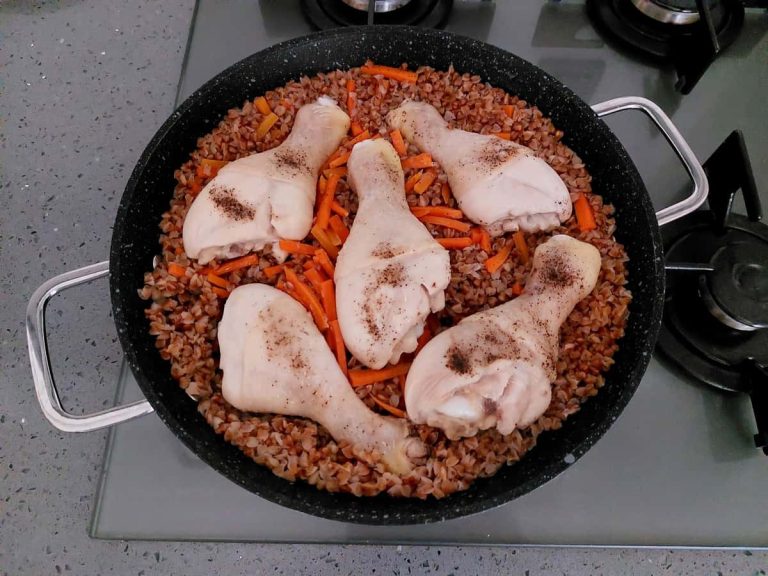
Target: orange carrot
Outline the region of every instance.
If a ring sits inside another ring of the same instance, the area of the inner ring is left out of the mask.
[[[320,228],[317,223],[310,231],[311,235],[315,238],[329,256],[334,259],[338,256],[338,250],[331,240],[328,236],[325,230]]]
[[[228,161],[202,158],[196,170],[197,177],[215,177],[220,169],[228,163]]]
[[[258,139],[262,138],[265,136],[278,120],[278,116],[271,111],[262,121],[257,128],[255,135]]]
[[[279,275],[283,272],[284,266],[280,264],[272,266],[263,269],[264,274],[270,279],[275,277]]]
[[[593,230],[597,227],[593,210],[587,198],[582,193],[573,204],[579,228],[583,232]]]
[[[482,235],[479,227],[473,227],[470,232],[470,236],[473,242],[473,243],[478,245],[480,244]]]
[[[506,115],[510,117],[513,117],[515,107],[512,105],[504,105],[502,108]]]
[[[395,377],[404,376],[410,368],[411,362],[402,362],[398,364],[389,366],[378,370],[354,369],[349,371],[349,376],[351,384],[355,388],[390,379]]]
[[[230,295],[229,291],[226,290],[222,288],[215,286],[211,288],[214,293],[220,298],[226,299]]]
[[[485,228],[481,227],[480,229],[481,235],[480,244],[480,248],[488,254],[490,253],[492,249],[490,235]]]
[[[434,239],[446,249],[462,249],[473,245],[474,243],[471,237],[465,237],[443,238],[438,237]]]
[[[402,82],[416,83],[418,77],[417,73],[399,68],[380,65],[370,65],[368,66],[362,66],[360,70],[363,74],[374,75],[379,75]]]
[[[522,231],[519,230],[514,233],[513,238],[516,247],[521,259],[523,263],[527,263],[529,259],[529,252],[527,244],[524,235]]]
[[[441,226],[466,233],[470,231],[471,227],[469,223],[464,222],[450,218],[441,217],[441,216],[426,215],[419,218],[422,222]]]
[[[424,207],[415,207],[411,208],[411,211],[415,216],[420,217],[428,215],[441,216],[449,218],[460,219],[464,216],[461,210],[451,208],[444,206],[428,206]]]
[[[523,287],[520,283],[516,282],[512,286],[511,290],[513,294],[513,295],[518,296],[523,293]]]
[[[342,245],[342,241],[340,237],[336,233],[334,229],[330,226],[323,230],[333,246],[338,247]],[[330,225],[330,219],[329,222]]]
[[[509,132],[500,132],[496,133],[493,133],[493,135],[499,138],[506,140],[511,140],[511,133]]]
[[[312,288],[300,280],[294,271],[290,268],[286,268],[285,271],[286,280],[291,284],[303,303],[305,303],[311,314],[317,326],[321,331],[325,331],[328,327],[328,319],[316,294]]]
[[[331,208],[333,212],[343,217],[347,217],[349,215],[349,211],[342,207],[338,202],[334,200],[332,203]]]
[[[304,262],[303,266],[302,266],[304,270],[307,270],[311,268],[315,268],[316,267],[314,261],[312,260],[308,260]]]
[[[446,205],[450,204],[451,195],[450,188],[447,182],[444,182],[441,187],[441,195],[443,200]]]
[[[506,242],[502,249],[496,254],[486,260],[485,265],[488,272],[492,274],[501,268],[511,252],[512,242]]]
[[[313,266],[305,270],[304,275],[310,282],[316,290],[321,290],[323,283],[325,280],[319,271]],[[310,261],[311,265],[313,263]]]
[[[399,156],[404,157],[407,153],[407,147],[400,131],[395,129],[394,131],[390,132],[390,136],[392,144]]]
[[[371,394],[371,397],[378,406],[388,412],[394,416],[401,418],[407,418],[407,414],[403,411],[387,403],[376,396]]]
[[[346,351],[339,324],[338,320],[335,319],[329,322],[330,330],[334,345],[333,347],[340,367],[345,376],[348,374]]]
[[[345,143],[345,146],[350,147],[350,148],[356,144],[360,142],[371,138],[371,136],[367,129],[357,135],[349,141]]]
[[[229,289],[229,282],[223,278],[212,273],[207,273],[207,279],[212,285],[217,286],[224,289]]]
[[[259,259],[258,254],[251,254],[230,261],[210,271],[215,275],[220,276],[242,268],[249,267],[258,263]]]
[[[348,79],[346,83],[347,95],[347,103],[348,113],[351,117],[355,114],[356,104],[356,95],[355,90],[356,88],[354,80]]]
[[[330,227],[336,234],[340,239],[342,244],[344,243],[349,235],[349,230],[338,215],[334,214],[329,220]]]
[[[405,192],[411,192],[418,181],[419,181],[424,172],[420,171],[413,174],[406,180],[405,185]]]
[[[333,280],[331,279],[322,282],[320,289],[320,294],[324,310],[329,320],[333,320],[337,319],[337,313],[335,297],[335,289]]]
[[[418,194],[424,193],[431,185],[435,180],[437,176],[434,171],[427,171],[419,180],[414,186],[413,191]]]
[[[333,168],[342,166],[346,164],[350,156],[351,152],[344,152],[336,157],[328,163],[329,167]]]
[[[350,129],[353,136],[356,136],[363,132],[363,128],[362,127],[358,122],[354,121],[350,124]]]
[[[254,104],[258,111],[265,115],[269,115],[272,111],[269,105],[263,95],[255,99]]]
[[[429,326],[425,325],[422,333],[417,340],[417,347],[413,354],[416,354],[421,351],[421,350],[429,341],[432,337],[432,333]]]
[[[333,278],[335,270],[333,263],[332,263],[328,254],[323,248],[316,250],[314,259],[323,270],[329,277]]]
[[[328,225],[329,217],[330,219],[331,206],[334,200],[335,192],[340,176],[336,173],[331,173],[328,177],[325,193],[318,209],[316,224],[319,229],[325,229]]]
[[[433,160],[431,156],[427,153],[422,153],[417,155],[402,159],[401,165],[404,170],[410,168],[429,168],[433,166]]]
[[[186,268],[176,263],[171,262],[173,263],[169,263],[167,268],[169,273],[173,276],[177,278],[183,278],[186,274]]]
[[[329,168],[323,170],[323,174],[327,179],[332,175],[336,175],[340,178],[346,176],[348,172],[347,168],[344,166],[337,166],[339,167]],[[326,183],[327,186],[327,180]]]
[[[188,181],[188,186],[192,194],[197,195],[202,189],[202,185],[198,177],[194,177]]]
[[[314,255],[315,247],[294,240],[282,239],[279,242],[279,248],[291,254],[302,255],[307,255],[311,256]]]

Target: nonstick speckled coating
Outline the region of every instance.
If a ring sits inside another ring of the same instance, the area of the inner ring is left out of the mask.
[[[514,499],[547,482],[584,454],[609,428],[631,398],[649,362],[661,320],[664,285],[661,241],[652,205],[639,174],[621,144],[587,104],[556,80],[530,63],[488,44],[439,30],[376,26],[325,31],[279,44],[242,60],[220,74],[188,98],[158,131],[139,160],[128,183],[117,214],[111,246],[111,291],[115,320],[127,360],[143,392],[165,424],[205,462],[236,483],[266,499],[306,513],[341,521],[371,524],[413,524],[434,522],[480,512]],[[593,179],[593,190],[616,207],[617,239],[625,245],[629,258],[629,288],[633,294],[628,325],[604,387],[558,430],[540,435],[537,445],[519,463],[503,468],[492,478],[476,480],[469,489],[440,500],[395,499],[385,496],[363,498],[321,491],[303,482],[290,483],[277,477],[218,436],[196,411],[196,406],[171,377],[169,363],[161,359],[143,313],[148,304],[137,296],[145,272],[151,269],[153,256],[159,252],[158,240],[160,215],[167,210],[175,184],[173,173],[196,147],[196,139],[212,130],[229,109],[300,76],[361,65],[367,58],[386,65],[428,65],[444,71],[452,64],[460,72],[469,72],[537,106],[565,134],[564,141],[583,159]]]

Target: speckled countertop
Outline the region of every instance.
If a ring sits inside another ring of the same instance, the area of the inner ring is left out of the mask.
[[[768,555],[759,552],[534,548],[309,546],[97,541],[86,535],[107,433],[62,434],[44,421],[34,398],[24,339],[24,309],[30,293],[45,279],[67,270],[106,259],[113,220],[123,186],[139,153],[172,108],[193,8],[191,0],[135,1],[61,0],[57,2],[7,1],[0,3],[0,195],[4,203],[0,215],[0,529],[0,574],[208,574],[212,573],[329,574],[486,574],[499,573],[540,574],[567,573],[602,574],[765,574]],[[106,282],[99,282],[54,299],[49,308],[50,345],[65,405],[73,411],[93,410],[111,403],[121,355],[110,316]]]

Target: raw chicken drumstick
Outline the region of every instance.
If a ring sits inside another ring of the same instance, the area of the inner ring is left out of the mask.
[[[507,303],[469,316],[431,340],[417,356],[408,373],[405,390],[406,407],[411,421],[441,428],[450,439],[468,436],[495,426],[501,434],[509,434],[516,428],[531,424],[545,411],[551,400],[551,382],[555,379],[560,327],[577,303],[591,292],[596,284],[601,264],[600,254],[594,246],[563,235],[555,235],[535,250],[532,273],[522,295]]]
[[[390,144],[383,140],[368,140],[355,145],[348,161],[348,180],[359,197],[359,207],[348,238],[339,254],[334,275],[338,308],[338,318],[344,340],[352,354],[366,366],[377,369],[399,360],[401,354],[415,351],[428,313],[442,309],[445,305],[444,292],[450,281],[449,253],[434,239],[426,228],[411,212],[405,198],[404,179],[398,155]]]
[[[232,258],[274,243],[276,249],[279,239],[301,240],[308,234],[312,221],[318,172],[330,154],[338,148],[350,125],[350,118],[329,97],[321,97],[316,102],[303,106],[297,113],[292,131],[282,144],[270,150],[242,158],[225,165],[197,196],[187,214],[183,226],[183,241],[186,254],[204,264],[215,258]]]
[[[568,190],[556,172],[544,161],[535,156],[531,149],[492,135],[486,135],[450,128],[439,112],[432,106],[424,102],[407,101],[387,115],[387,121],[392,128],[399,129],[404,136],[438,161],[446,173],[454,196],[465,215],[474,222],[483,225],[493,236],[520,229],[531,232],[552,229],[570,217],[572,206]]]
[[[299,416],[312,419],[323,425],[336,440],[345,440],[358,447],[382,452],[385,463],[392,472],[405,473],[411,468],[410,458],[423,456],[425,452],[420,440],[408,436],[407,421],[378,415],[370,410],[357,396],[339,367],[322,334],[318,331],[310,314],[295,300],[277,289],[261,284],[248,284],[235,289],[227,300],[218,330],[218,337],[221,355],[220,366],[223,371],[223,396],[231,404],[241,410]]]

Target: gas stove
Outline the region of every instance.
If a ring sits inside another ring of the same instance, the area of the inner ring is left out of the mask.
[[[424,10],[419,25],[438,26],[497,45],[546,69],[591,104],[622,95],[641,95],[656,101],[673,119],[700,159],[710,157],[711,210],[694,214],[685,228],[681,222],[662,228],[668,249],[669,290],[663,335],[677,331],[676,313],[713,323],[730,347],[732,379],[698,371],[692,358],[697,355],[711,360],[714,353],[697,350],[698,335],[677,339],[679,348],[653,359],[634,398],[610,431],[574,466],[538,490],[499,508],[466,518],[425,526],[391,527],[355,526],[312,517],[271,504],[232,484],[201,462],[152,414],[118,426],[110,434],[91,531],[96,538],[249,541],[661,546],[768,547],[764,490],[768,460],[758,449],[766,423],[757,426],[750,396],[761,373],[750,367],[763,361],[740,344],[765,335],[763,309],[744,308],[731,292],[742,290],[763,306],[765,260],[740,234],[757,238],[755,202],[768,202],[768,110],[762,101],[768,92],[766,14],[748,7],[730,46],[709,63],[692,92],[684,97],[675,87],[678,72],[673,63],[651,63],[622,48],[590,16],[593,2],[569,1],[539,3],[468,0],[411,2],[375,2],[374,23]],[[325,7],[356,20],[350,24],[366,24],[370,15],[357,0],[265,0],[250,2],[199,0],[179,89],[179,102],[207,80],[241,58],[277,42],[305,34],[321,26],[308,11]],[[672,150],[642,116],[624,115],[607,120],[635,162],[658,208],[680,199],[690,185]],[[731,144],[715,153],[735,128],[743,132],[728,141],[746,142],[758,188],[745,179]],[[127,368],[122,369],[117,402],[123,403],[142,398]],[[652,0],[695,20],[691,7]],[[699,239],[685,239],[699,232],[712,241],[705,252]],[[678,245],[694,244],[694,252],[678,252]],[[753,396],[754,405],[766,406],[765,400]]]

